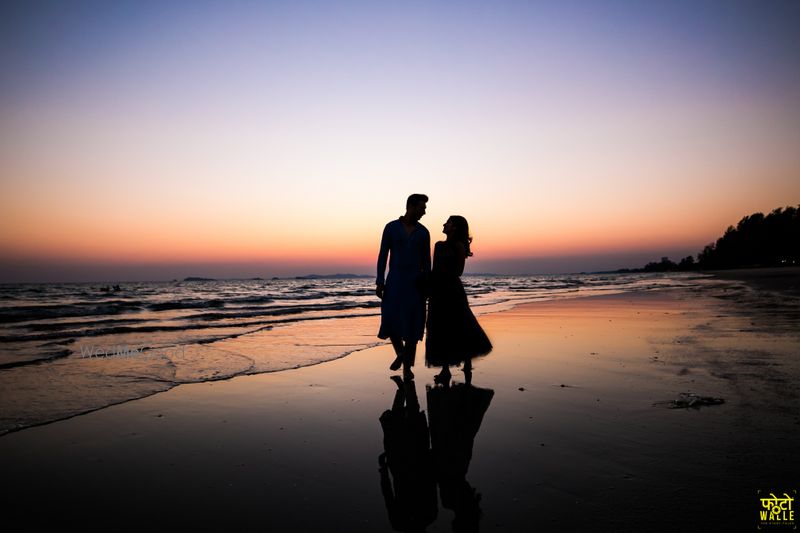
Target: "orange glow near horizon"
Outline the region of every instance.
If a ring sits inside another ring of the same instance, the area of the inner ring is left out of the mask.
[[[258,262],[373,265],[383,225],[401,213],[403,209],[387,208],[385,217],[372,213],[360,221],[357,212],[336,213],[336,206],[318,218],[309,219],[299,215],[259,216],[212,210],[215,216],[206,218],[200,213],[182,215],[174,211],[139,219],[135,209],[115,211],[106,216],[109,208],[67,212],[53,206],[41,213],[9,205],[2,216],[4,227],[20,228],[0,236],[0,248],[4,257],[123,262],[133,263],[198,261],[215,262]],[[563,219],[532,213],[500,214],[495,220],[489,215],[490,205],[484,205],[484,214],[452,209],[452,214],[461,213],[470,217],[476,258],[499,260],[526,257],[550,257],[678,248],[682,247],[699,252],[703,245],[716,239],[729,224],[735,224],[743,213],[734,214],[731,206],[721,206],[717,212],[687,213],[676,220],[654,210],[651,214],[634,212],[610,214],[596,207],[595,212]],[[422,221],[430,231],[432,243],[443,238],[439,226],[451,213],[435,207],[437,198],[432,197],[426,217]],[[753,210],[769,211],[757,205]]]

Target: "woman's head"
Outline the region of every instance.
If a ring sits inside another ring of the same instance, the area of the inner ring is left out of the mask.
[[[469,234],[469,226],[467,221],[463,216],[455,215],[451,215],[448,219],[444,226],[444,232],[451,241],[461,242],[464,246],[467,258],[468,257],[473,255],[469,248],[473,238]]]

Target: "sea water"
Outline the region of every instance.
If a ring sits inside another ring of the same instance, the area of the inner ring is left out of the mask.
[[[118,283],[118,290],[101,283],[0,284],[0,434],[72,416],[157,393],[183,383],[225,379],[239,375],[278,371],[324,362],[384,342],[377,338],[381,302],[374,294],[374,278],[356,277],[328,279],[262,279]],[[527,302],[689,286],[702,277],[696,274],[651,274],[633,273],[530,276],[463,276],[463,282],[475,315],[499,311]]]

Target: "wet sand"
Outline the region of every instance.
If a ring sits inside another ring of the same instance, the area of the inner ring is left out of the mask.
[[[719,279],[741,281],[751,286],[756,289],[772,291],[776,291],[789,296],[796,297],[800,297],[800,267],[790,267],[774,268],[735,269],[709,272]]]
[[[496,346],[493,352],[475,363],[473,386],[494,391],[473,441],[464,481],[479,494],[480,523],[472,512],[460,515],[466,530],[497,531],[661,531],[756,530],[762,494],[791,492],[798,488],[800,409],[800,343],[796,298],[776,308],[771,294],[720,280],[689,290],[649,292],[536,303],[478,318]],[[221,381],[182,385],[166,392],[66,420],[0,437],[0,463],[10,495],[4,498],[4,517],[35,523],[147,527],[178,525],[288,531],[392,531],[377,458],[384,450],[384,433],[378,418],[392,405],[397,387],[390,378],[391,346],[383,345],[315,366]],[[422,411],[429,415],[427,386],[432,386],[435,369],[426,368],[421,348],[414,383]],[[668,403],[683,393],[724,398],[726,403],[694,409],[669,409]],[[435,519],[426,531],[450,531],[455,513],[438,502]],[[464,382],[464,373],[455,369],[454,382]]]

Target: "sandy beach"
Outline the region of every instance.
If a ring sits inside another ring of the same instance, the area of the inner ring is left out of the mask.
[[[639,292],[528,304],[478,318],[494,344],[494,352],[476,362],[471,386],[493,393],[482,417],[467,417],[465,486],[480,510],[459,508],[458,531],[709,531],[750,531],[759,528],[760,498],[770,493],[795,495],[798,483],[800,412],[800,345],[798,297],[737,281],[741,276],[684,289]],[[391,347],[387,344],[318,365],[221,381],[181,385],[162,393],[54,423],[10,433],[0,438],[0,465],[11,493],[4,498],[4,516],[25,524],[102,526],[114,528],[185,526],[282,531],[392,531],[392,471],[379,472],[379,455],[386,450],[380,416],[392,406],[398,386],[390,378]],[[417,356],[416,379],[403,390],[415,390],[428,423],[435,369],[425,367],[423,349]],[[437,500],[427,531],[452,531],[456,512]],[[672,408],[683,393],[723,399],[725,403],[691,408]],[[454,370],[454,387],[463,387],[464,372]],[[377,329],[376,316],[365,323]]]

